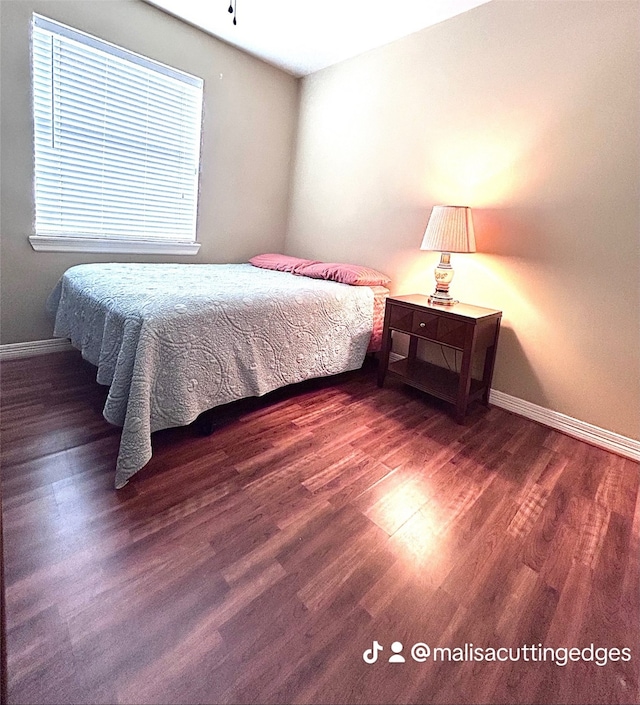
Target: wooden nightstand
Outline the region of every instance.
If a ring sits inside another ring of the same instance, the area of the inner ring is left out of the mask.
[[[464,419],[469,402],[479,399],[487,406],[490,391],[502,312],[497,310],[479,307],[461,303],[447,307],[429,304],[427,296],[415,294],[388,298],[386,304],[382,349],[378,374],[378,386],[383,386],[385,377],[389,375],[407,384],[455,405],[455,418],[460,424]],[[417,347],[420,338],[462,352],[462,358],[459,372],[440,367],[417,358]],[[389,365],[393,331],[409,336],[408,356]],[[475,355],[484,352],[483,379],[472,378],[472,366]]]

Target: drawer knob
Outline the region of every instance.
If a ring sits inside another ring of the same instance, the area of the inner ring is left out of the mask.
[[[421,328],[427,327],[425,326],[427,325],[423,322],[422,322],[419,324]]]

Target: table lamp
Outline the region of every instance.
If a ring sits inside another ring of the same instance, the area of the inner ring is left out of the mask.
[[[429,303],[443,305],[453,305],[458,302],[452,298],[449,292],[449,287],[454,275],[454,271],[451,265],[451,252],[466,253],[476,252],[474,230],[471,212],[471,208],[460,206],[447,206],[437,205],[432,209],[420,249],[441,252],[440,262],[435,270],[436,288],[433,294],[429,298]]]

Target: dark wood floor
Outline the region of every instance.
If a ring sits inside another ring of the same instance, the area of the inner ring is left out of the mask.
[[[152,462],[121,491],[112,489],[119,434],[101,418],[105,390],[94,383],[94,370],[71,352],[2,364],[2,461],[10,703],[638,703],[640,506],[638,465],[497,409],[476,408],[460,427],[440,407],[400,385],[377,390],[372,369],[305,388],[263,404],[250,405],[211,437],[198,437],[191,427],[157,433]],[[433,647],[520,647],[541,644],[562,661],[562,648],[631,649],[631,661],[612,658],[605,666],[582,660],[562,666],[521,651],[521,661],[414,661],[409,650],[418,641]],[[376,639],[385,648],[374,665],[362,660]],[[405,664],[388,663],[393,641],[402,642]]]

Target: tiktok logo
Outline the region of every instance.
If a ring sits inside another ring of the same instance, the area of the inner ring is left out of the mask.
[[[373,642],[372,648],[364,651],[363,656],[363,660],[368,664],[374,664],[377,660],[379,652],[383,651],[383,647],[377,640]]]

